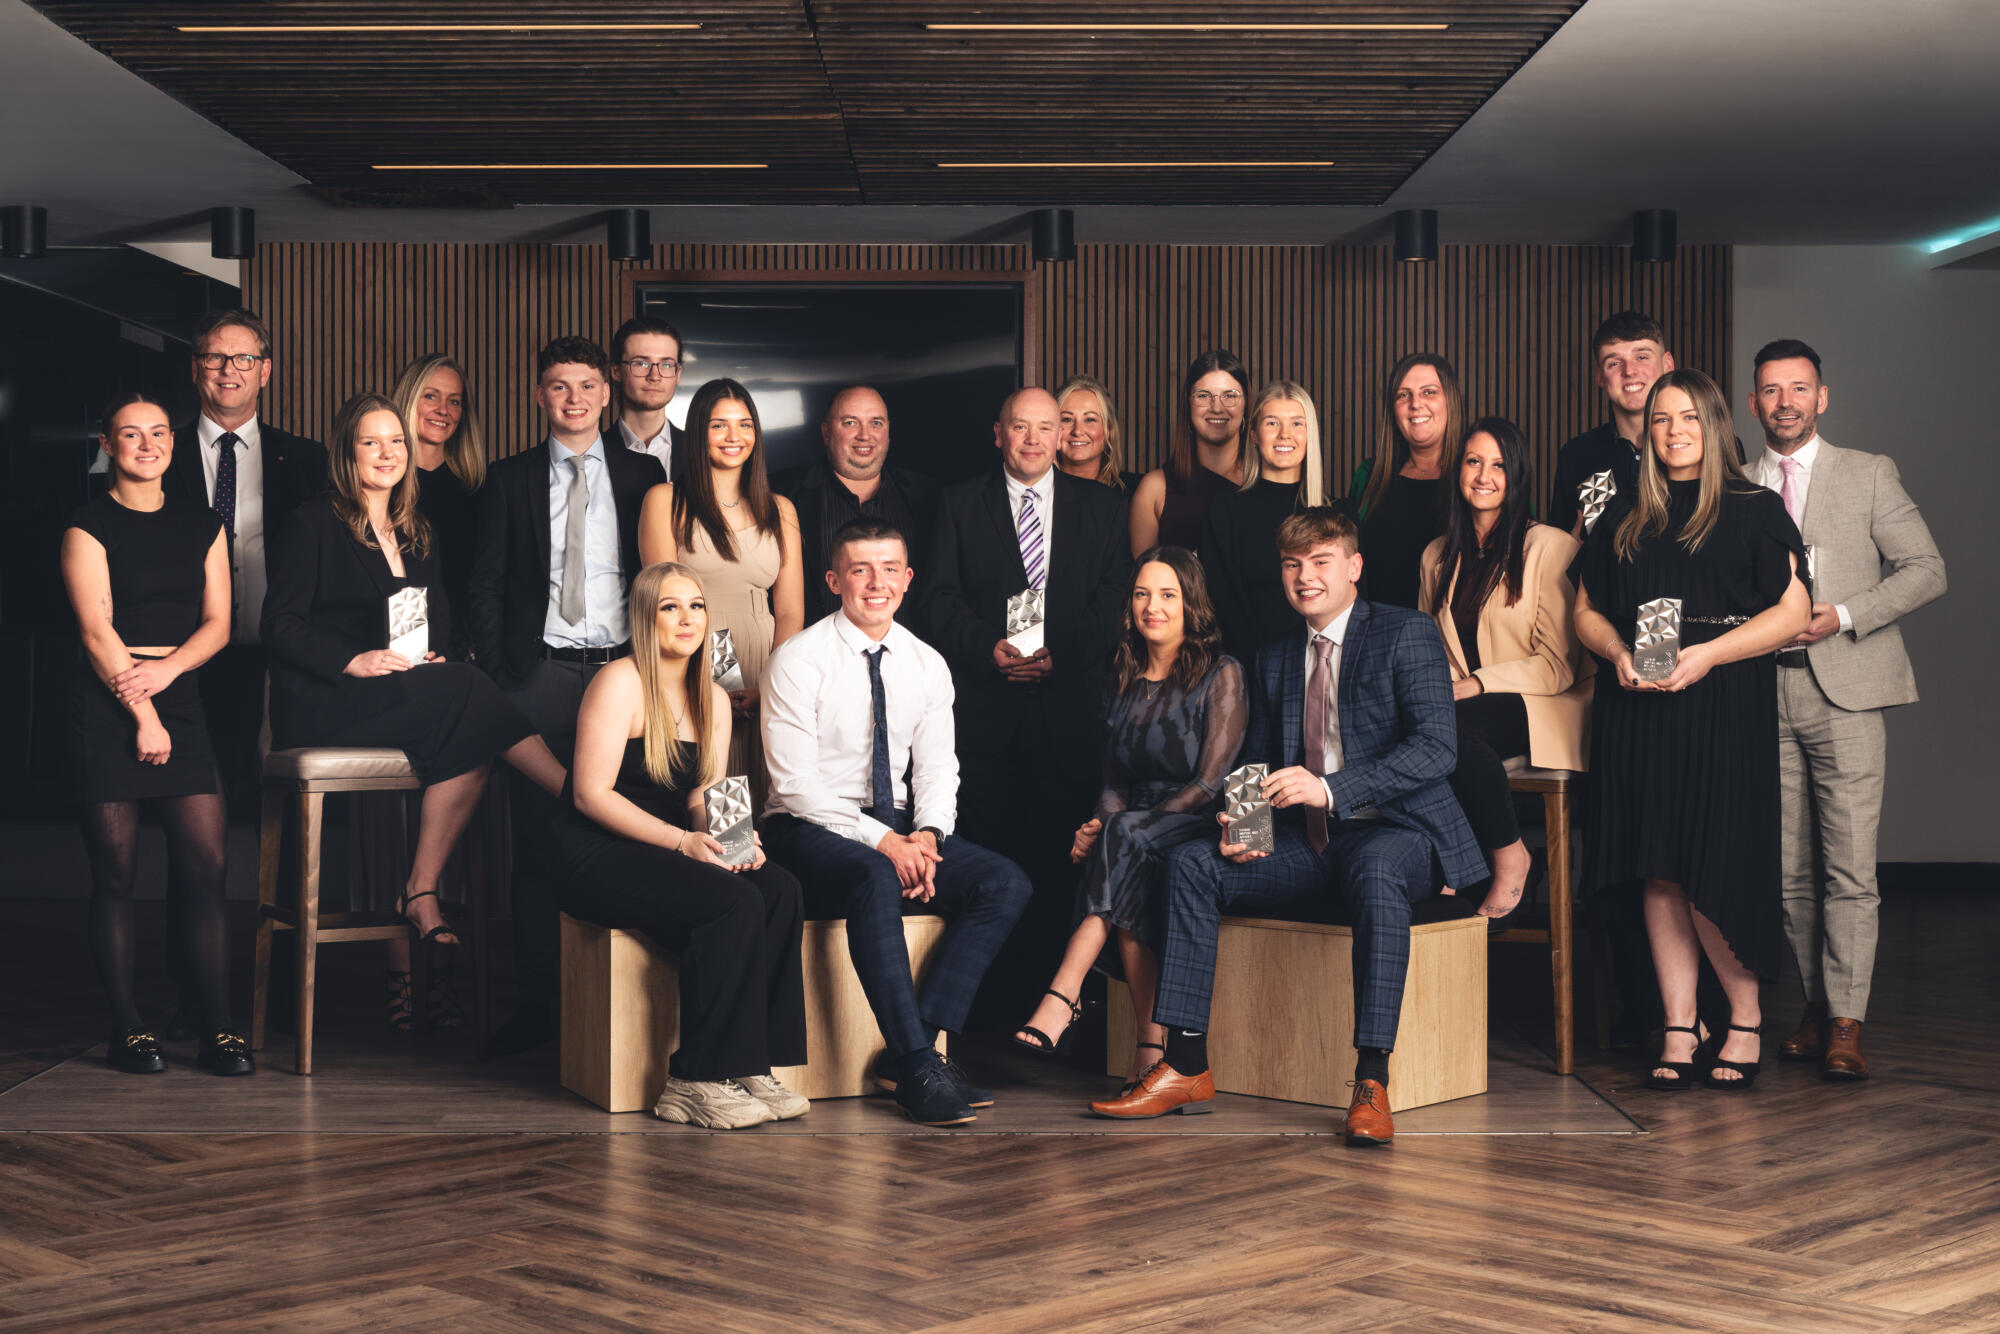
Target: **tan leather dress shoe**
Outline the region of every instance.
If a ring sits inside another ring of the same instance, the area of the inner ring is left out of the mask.
[[[1181,1074],[1161,1060],[1151,1067],[1130,1094],[1113,1099],[1090,1102],[1090,1110],[1100,1116],[1116,1119],[1148,1119],[1174,1112],[1185,1114],[1209,1113],[1214,1109],[1215,1088],[1211,1072],[1205,1071],[1192,1077]]]
[[[1821,1066],[1823,1076],[1830,1079],[1848,1081],[1866,1080],[1869,1076],[1868,1063],[1862,1051],[1860,1037],[1862,1022],[1854,1019],[1835,1017],[1829,1021],[1827,1040]]]
[[[1824,1002],[1813,1002],[1806,1007],[1797,1030],[1780,1045],[1780,1057],[1786,1060],[1804,1060],[1819,1059],[1825,1048],[1828,1017]]]
[[[1354,1092],[1347,1114],[1345,1125],[1346,1142],[1350,1145],[1385,1145],[1392,1142],[1394,1134],[1390,1107],[1384,1086],[1373,1080],[1360,1080],[1353,1085]]]

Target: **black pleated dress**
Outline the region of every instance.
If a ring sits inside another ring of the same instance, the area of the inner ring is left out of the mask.
[[[1784,943],[1779,892],[1780,797],[1776,737],[1776,664],[1767,656],[1716,667],[1695,685],[1673,695],[1620,689],[1614,668],[1603,665],[1594,702],[1591,762],[1593,781],[1584,814],[1583,887],[1586,895],[1636,891],[1646,879],[1679,884],[1696,910],[1716,924],[1741,963],[1767,981],[1775,980]],[[1780,601],[1793,578],[1791,558],[1804,544],[1776,494],[1760,487],[1725,492],[1716,526],[1698,552],[1689,552],[1677,539],[1697,504],[1699,481],[1672,482],[1667,533],[1643,542],[1631,560],[1618,560],[1612,542],[1630,502],[1603,516],[1576,561],[1571,574],[1629,645],[1639,604],[1664,596],[1683,599],[1682,645],[1710,641]]]

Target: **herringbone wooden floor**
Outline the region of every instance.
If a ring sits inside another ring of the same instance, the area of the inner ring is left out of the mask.
[[[1865,1331],[1989,1334],[2000,1326],[2000,972],[2000,895],[1984,892],[1890,895],[1870,1046],[1878,1076],[1863,1086],[1825,1086],[1804,1069],[1771,1067],[1749,1095],[1634,1090],[1633,1059],[1581,1050],[1581,1073],[1649,1128],[1646,1136],[1411,1138],[1376,1153],[1300,1137],[700,1137],[625,1135],[0,1135],[0,1330],[932,1330]],[[80,914],[36,916],[8,904],[8,991],[0,1026],[0,1085],[99,1039],[95,992],[74,941],[32,937]],[[1496,1006],[1533,1016],[1537,971],[1497,968]],[[1768,989],[1772,1046],[1797,1013],[1788,989]]]

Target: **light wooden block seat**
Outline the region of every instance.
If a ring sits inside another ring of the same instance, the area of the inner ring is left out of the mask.
[[[561,1085],[609,1112],[650,1110],[665,1084],[668,1057],[679,1045],[677,960],[640,933],[602,927],[561,915]],[[850,957],[845,920],[807,921],[801,946],[806,1005],[808,1065],[773,1069],[776,1078],[809,1099],[852,1097],[872,1091],[868,1073],[885,1046]],[[948,925],[938,916],[904,916],[906,946],[917,977]]]
[[[1225,916],[1221,924],[1207,1047],[1218,1091],[1345,1108],[1350,1099],[1355,1060],[1351,929],[1345,926]],[[1413,925],[1410,963],[1390,1070],[1391,1105],[1398,1111],[1484,1093],[1487,1087],[1487,919],[1476,917]],[[1107,990],[1107,1073],[1123,1077],[1137,1036],[1128,989],[1114,982]]]

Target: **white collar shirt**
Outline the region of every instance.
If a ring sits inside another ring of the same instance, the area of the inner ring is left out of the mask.
[[[543,640],[556,647],[609,647],[629,640],[627,597],[620,552],[616,505],[602,435],[583,454],[573,454],[567,447],[549,439],[550,570]],[[582,468],[588,490],[585,536],[585,613],[582,622],[572,623],[563,619],[560,606],[569,492],[572,482],[571,458]]]
[[[620,437],[627,448],[635,452],[646,454],[658,459],[668,476],[672,475],[672,455],[671,422],[663,415],[661,428],[658,433],[648,438],[641,438],[621,417],[617,424]]]

